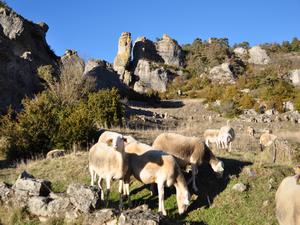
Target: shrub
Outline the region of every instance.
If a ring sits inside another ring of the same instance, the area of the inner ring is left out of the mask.
[[[100,126],[110,127],[111,126],[122,125],[122,119],[124,116],[124,107],[120,102],[120,98],[117,89],[105,90],[90,94],[87,99],[82,99],[74,105],[63,105],[52,92],[45,92],[38,95],[33,100],[25,99],[23,102],[24,109],[15,116],[13,111],[9,110],[8,114],[0,117],[0,137],[4,137],[10,143],[6,143],[8,149],[2,150],[8,159],[14,159],[22,157],[27,158],[35,155],[44,154],[55,147],[59,147],[70,148],[73,143],[80,144],[85,144],[93,138],[96,131]]]
[[[255,104],[255,100],[248,94],[244,94],[240,99],[239,102],[239,106],[243,109],[249,109],[253,108]]]

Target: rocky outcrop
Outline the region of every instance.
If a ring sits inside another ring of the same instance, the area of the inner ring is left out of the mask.
[[[231,83],[235,83],[235,76],[231,70],[230,65],[229,63],[224,63],[218,66],[213,67],[209,72],[209,77],[212,81],[220,84]]]
[[[142,59],[140,60],[139,60],[134,72],[134,74],[138,77],[138,81],[134,83],[134,90],[137,92],[141,93],[145,93],[151,91],[151,90],[161,92],[165,92],[167,89],[167,85],[170,81],[172,76],[168,70],[165,70],[163,66],[154,62]]]
[[[248,52],[246,48],[240,47],[238,47],[234,49],[233,52],[240,58],[244,60],[247,59],[248,55]]]
[[[97,188],[80,184],[70,184],[66,193],[55,193],[51,192],[50,182],[40,179],[36,179],[31,175],[24,171],[19,177],[16,182],[12,187],[4,183],[0,182],[0,205],[6,207],[13,207],[24,209],[32,215],[38,217],[43,222],[53,218],[64,218],[65,223],[72,222],[76,222],[76,219],[80,218],[80,224],[88,225],[105,224],[151,224],[155,225],[160,223],[160,216],[149,209],[145,204],[132,209],[125,210],[120,214],[119,210],[113,209],[99,209],[100,197]],[[23,197],[21,202],[20,200],[20,192]],[[42,188],[47,187],[47,191]]]
[[[166,65],[177,67],[183,66],[183,53],[181,48],[175,40],[170,37],[166,34],[164,34],[162,38],[155,43],[157,52],[160,57],[161,55],[161,57]]]
[[[140,59],[162,63],[164,62],[161,56],[159,55],[158,54],[156,48],[155,43],[143,36],[137,38],[134,44],[133,51],[133,64],[136,65]]]
[[[119,78],[119,75],[113,70],[112,65],[105,61],[99,60],[90,60],[86,63],[83,74],[83,78],[86,77],[92,77],[95,79],[96,83],[96,89],[99,90],[99,89],[112,88],[114,87],[119,89],[121,94],[128,94],[129,91],[130,93],[129,87],[124,84],[123,84]]]
[[[120,79],[123,80],[124,80],[125,72],[127,77],[129,73],[130,74],[129,70],[129,66],[131,58],[132,43],[131,38],[131,33],[127,32],[123,32],[121,35],[121,37],[119,39],[118,48],[118,52],[116,58],[115,56],[113,67],[116,72],[120,75]],[[125,81],[129,85],[128,81],[128,77]]]
[[[35,93],[43,89],[42,80],[37,76],[36,71],[39,66],[44,65],[51,65],[55,66],[57,63],[57,58],[46,42],[45,38],[48,27],[45,23],[36,24],[25,19],[7,7],[0,7],[0,62],[0,112],[4,110],[9,105],[11,105],[19,110],[21,101],[26,96],[31,97]]]
[[[270,58],[267,54],[266,51],[259,46],[255,46],[249,49],[249,58],[248,62],[251,63],[261,65],[269,64],[270,62]]]
[[[300,69],[296,69],[296,70],[291,71],[289,75],[289,78],[293,85],[296,86],[300,86]]]
[[[64,55],[60,58],[60,69],[63,73],[64,72],[75,74],[79,74],[82,75],[84,71],[85,65],[84,61],[80,58],[77,52],[73,50],[66,50]]]

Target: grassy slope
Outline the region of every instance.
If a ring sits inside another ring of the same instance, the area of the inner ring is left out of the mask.
[[[250,166],[249,161],[245,160],[242,155],[231,155],[225,154],[223,159],[227,170],[223,179],[217,180],[213,175],[209,168],[205,166],[199,170],[198,183],[200,190],[199,195],[193,194],[191,205],[189,211],[186,216],[178,217],[177,210],[175,192],[173,188],[167,190],[165,204],[170,217],[171,222],[179,221],[184,222],[202,222],[209,225],[216,224],[276,224],[274,209],[274,196],[277,188],[281,180],[287,175],[292,174],[291,169],[285,166],[259,165],[255,162],[251,167],[256,173],[256,177],[249,177],[245,171],[245,166]],[[82,152],[77,155],[72,154],[58,159],[33,161],[27,164],[21,164],[15,169],[4,169],[0,170],[0,180],[13,183],[19,173],[24,169],[28,170],[32,174],[37,177],[51,180],[53,189],[56,192],[65,191],[69,183],[75,182],[89,184],[89,175],[87,167],[87,152]],[[151,196],[149,188],[143,185],[139,181],[132,180],[131,192],[134,206],[145,203],[155,210],[157,209],[157,196]],[[242,182],[248,186],[248,191],[241,193],[231,190],[232,186],[238,182]],[[117,202],[117,182],[114,182],[111,196],[112,206],[116,206]],[[4,209],[0,209],[0,214],[4,215]],[[268,201],[267,205],[263,206],[264,201]],[[209,196],[210,206],[206,197]],[[21,212],[16,212],[19,217]],[[31,221],[35,224],[35,220]]]

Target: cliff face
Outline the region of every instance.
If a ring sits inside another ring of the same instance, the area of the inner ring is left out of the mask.
[[[25,19],[7,7],[1,7],[0,10],[0,112],[4,110],[10,105],[19,110],[21,101],[26,96],[31,96],[39,91],[43,89],[42,80],[37,76],[36,71],[39,66],[44,65],[57,65],[57,56],[52,51],[46,42],[45,37],[48,27],[45,23],[36,24]]]

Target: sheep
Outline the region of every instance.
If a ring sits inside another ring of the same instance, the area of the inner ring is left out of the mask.
[[[253,127],[249,126],[248,126],[246,130],[247,135],[251,136],[249,137],[254,137],[255,131]]]
[[[227,125],[220,128],[219,135],[220,141],[220,145],[229,150],[227,151],[231,151],[232,149],[232,143],[235,138],[235,133],[234,129],[230,126],[229,121],[227,121]],[[228,149],[228,145],[229,143],[229,147]]]
[[[300,224],[300,189],[299,178],[300,174],[296,174],[295,176],[291,176],[284,178],[279,187],[277,190],[275,197],[276,207],[276,216],[278,221],[280,225],[296,225]]]
[[[104,131],[100,136],[98,140],[98,142],[102,142],[106,143],[106,141],[114,137],[119,136],[122,138],[124,137],[126,139],[126,143],[130,143],[135,141],[137,140],[133,137],[128,135],[129,136],[124,135],[124,136],[121,134],[116,132],[108,131]]]
[[[271,132],[269,130],[267,133],[263,133],[260,137],[259,142],[261,151],[263,151],[265,147],[268,147],[272,145],[273,144],[274,149],[273,158],[273,162],[277,161],[276,160],[276,149],[277,145],[276,147],[277,136],[273,134],[269,133]]]
[[[91,177],[91,186],[93,186],[97,174],[99,177],[98,184],[101,191],[101,199],[104,200],[104,195],[101,183],[101,180],[104,179],[106,180],[106,200],[108,201],[110,190],[110,185],[111,179],[117,179],[122,181],[127,170],[127,160],[124,149],[124,139],[120,136],[116,136],[107,140],[106,143],[99,142],[92,146],[89,152],[89,169]],[[120,182],[119,192],[120,194],[120,207],[122,207],[122,182]]]
[[[177,202],[179,214],[181,214],[185,212],[189,203],[189,194],[186,182],[184,177],[174,157],[164,152],[157,150],[150,146],[139,142],[133,142],[125,146],[125,151],[128,157],[128,171],[125,176],[124,183],[125,190],[127,195],[129,196],[129,186],[130,176],[132,175],[138,180],[145,184],[151,184],[155,183],[157,184],[159,199],[159,204],[158,211],[165,215],[167,214],[164,205],[164,188],[165,186],[169,187],[175,185]]]
[[[186,168],[187,164],[192,166],[192,175],[193,187],[194,191],[198,191],[196,184],[195,177],[198,172],[197,166],[202,164],[205,161],[209,163],[214,171],[216,172],[218,177],[222,177],[224,170],[224,166],[222,161],[218,160],[212,152],[199,138],[195,137],[189,137],[181,135],[174,133],[161,133],[155,140],[152,146],[156,149],[159,149],[169,154],[172,154],[176,159],[178,163],[181,168]],[[190,179],[188,183],[190,183]]]
[[[219,142],[220,144],[219,137],[219,129],[208,129],[204,131],[204,135],[205,143],[207,146],[208,148],[209,146],[209,142],[212,143],[216,143],[218,149],[219,147]]]

